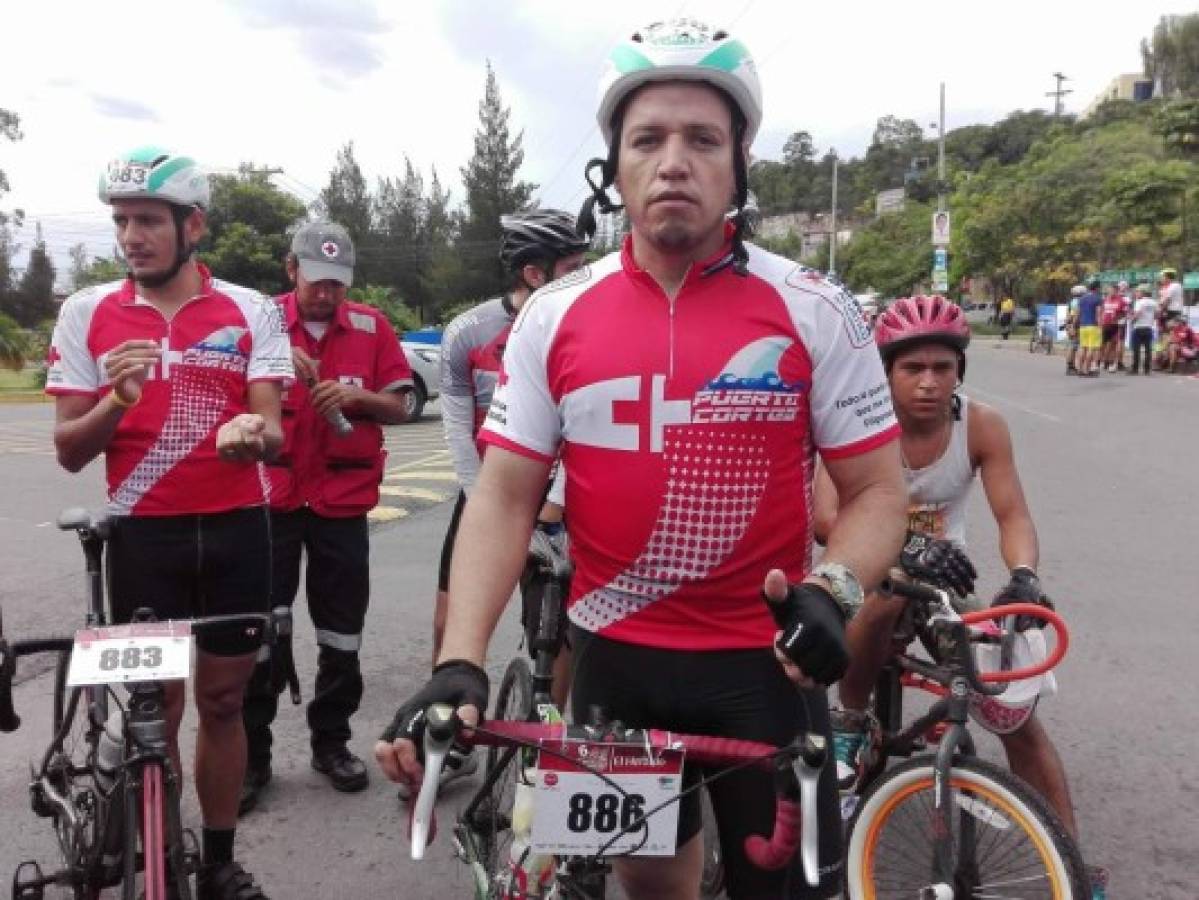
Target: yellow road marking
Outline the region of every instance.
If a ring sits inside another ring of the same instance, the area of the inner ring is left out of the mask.
[[[458,476],[452,471],[426,470],[409,470],[403,471],[391,470],[384,479],[388,481],[405,480],[450,481],[456,481]]]
[[[379,490],[382,495],[392,497],[398,497],[436,502],[448,500],[450,495],[421,488],[404,486],[382,485]]]
[[[409,513],[406,509],[388,506],[376,506],[367,513],[368,520],[372,522],[381,523],[392,521],[409,516]]]

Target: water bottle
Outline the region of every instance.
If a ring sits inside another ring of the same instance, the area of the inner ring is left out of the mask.
[[[534,808],[534,790],[533,783],[536,773],[536,768],[531,766],[524,769],[523,776],[516,785],[512,815],[512,830],[513,838],[510,848],[510,862],[519,886],[523,876],[525,895],[531,897],[541,897],[552,880],[554,860],[552,855],[536,853],[529,850]]]
[[[342,437],[348,436],[353,430],[353,425],[347,418],[339,407],[333,407],[324,414],[325,419],[337,436]],[[306,384],[310,391],[317,383],[316,378],[308,378]]]
[[[124,759],[124,740],[122,730],[122,718],[120,710],[113,710],[99,736],[96,753],[96,783],[106,792],[111,790]]]

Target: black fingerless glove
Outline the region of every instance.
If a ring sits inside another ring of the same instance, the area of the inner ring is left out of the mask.
[[[907,575],[915,580],[950,589],[962,597],[966,597],[973,591],[977,574],[975,568],[963,550],[950,541],[935,538],[924,533],[909,531],[900,557],[900,566]]]
[[[390,744],[398,738],[406,738],[413,741],[419,755],[422,749],[426,709],[436,703],[445,703],[456,709],[462,706],[475,705],[482,715],[486,708],[489,692],[489,681],[486,672],[478,666],[465,660],[448,660],[437,665],[433,670],[432,677],[421,690],[398,709],[392,722],[383,732],[380,739]]]
[[[786,597],[783,601],[766,600],[777,625],[783,632],[777,643],[778,648],[808,676],[824,685],[830,685],[840,679],[848,667],[849,657],[845,634],[845,615],[830,592],[818,585],[807,583],[789,585]]]
[[[1038,576],[1029,568],[1020,566],[1012,570],[1008,584],[998,592],[992,602],[992,607],[1016,603],[1029,603],[1043,606],[1051,610],[1055,608],[1053,602],[1042,592]],[[1031,627],[1041,628],[1045,625],[1044,620],[1033,616],[1017,616],[1015,627],[1017,631],[1024,631]]]

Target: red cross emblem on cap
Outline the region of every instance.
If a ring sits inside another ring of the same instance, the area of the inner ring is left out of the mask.
[[[333,240],[327,240],[320,245],[322,251],[326,257],[332,259],[337,257],[339,253],[338,245]]]

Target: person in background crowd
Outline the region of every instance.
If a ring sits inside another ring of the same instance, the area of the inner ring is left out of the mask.
[[[1066,361],[1066,375],[1078,374],[1076,363],[1079,347],[1078,312],[1078,300],[1087,291],[1083,285],[1074,285],[1071,290],[1071,299],[1069,304],[1065,326],[1066,334],[1070,345]]]
[[[295,235],[284,265],[295,290],[276,298],[289,337],[297,381],[283,399],[284,445],[268,469],[271,485],[272,576],[271,605],[277,617],[288,619],[299,586],[302,557],[306,555],[306,595],[319,649],[315,691],[307,710],[313,769],[328,777],[335,789],[345,792],[362,791],[368,784],[367,767],[348,747],[351,718],[358,708],[364,688],[359,658],[370,591],[368,513],[377,503],[385,456],[382,426],[405,421],[405,391],[413,389],[412,373],[389,321],[374,308],[346,300],[355,265],[355,250],[347,231],[337,223],[317,221],[303,225]],[[248,764],[238,811],[251,810],[271,776],[271,729],[283,684],[278,664],[263,653],[247,691],[243,714],[247,734]]]
[[[1097,377],[1099,373],[1099,355],[1102,344],[1102,334],[1099,322],[1099,310],[1102,304],[1102,299],[1099,293],[1100,282],[1093,277],[1088,283],[1088,290],[1079,298],[1078,311],[1079,343],[1082,351],[1078,365],[1078,374],[1085,377]]]
[[[1159,320],[1162,324],[1163,330],[1168,329],[1173,322],[1183,316],[1185,304],[1183,286],[1177,279],[1177,269],[1167,267],[1161,271],[1159,279]]]
[[[1141,366],[1142,353],[1144,358],[1142,373],[1147,376],[1150,372],[1153,349],[1154,325],[1157,309],[1157,304],[1150,295],[1149,287],[1145,285],[1138,285],[1135,291],[1135,297],[1129,321],[1132,332],[1131,344],[1132,350],[1132,365],[1126,374],[1135,376]]]
[[[1195,332],[1183,318],[1177,318],[1169,330],[1163,368],[1172,373],[1176,372],[1180,363],[1189,363],[1197,357],[1197,344]]]
[[[1124,293],[1128,284],[1122,281],[1111,286],[1108,294],[1103,300],[1100,316],[1103,342],[1101,360],[1101,365],[1107,370],[1112,370],[1118,359],[1123,330],[1122,325],[1126,321],[1128,300]],[[1122,371],[1123,365],[1121,360],[1120,368]]]
[[[1016,306],[1014,299],[1009,296],[1004,298],[1000,303],[999,308],[999,323],[1003,340],[1008,340],[1012,329]]]

